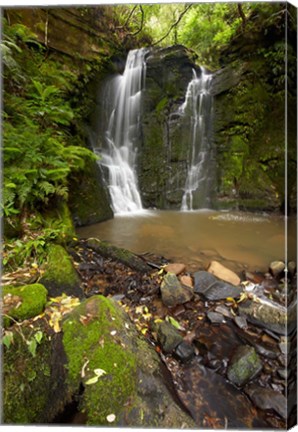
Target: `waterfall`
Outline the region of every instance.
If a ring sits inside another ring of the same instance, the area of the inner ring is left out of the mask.
[[[192,210],[209,206],[210,200],[210,191],[212,182],[211,157],[211,147],[212,97],[209,91],[212,76],[207,74],[203,67],[201,67],[201,75],[198,77],[195,70],[193,70],[193,78],[188,85],[185,100],[179,110],[181,114],[191,120],[189,125],[191,150],[190,150],[188,170],[181,206],[182,211]]]
[[[144,86],[146,67],[144,57],[147,50],[144,49],[130,51],[127,58],[125,68],[123,75],[118,75],[109,82],[106,91],[109,98],[109,119],[107,128],[105,132],[105,147],[102,153],[101,165],[107,168],[108,174],[108,186],[112,202],[113,209],[115,214],[131,212],[136,212],[142,210],[142,204],[139,191],[135,167],[137,152],[137,145],[140,129],[140,119],[142,90]]]

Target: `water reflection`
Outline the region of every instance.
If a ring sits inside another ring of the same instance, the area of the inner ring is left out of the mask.
[[[148,211],[134,216],[128,215],[117,216],[113,220],[78,229],[79,237],[96,237],[110,242],[118,246],[126,248],[136,253],[152,252],[187,264],[189,270],[198,266],[203,266],[211,259],[219,259],[235,269],[244,265],[250,269],[259,270],[265,270],[269,262],[276,259],[285,259],[285,222],[283,216],[260,214],[250,214],[242,212],[220,212],[209,210],[202,210],[190,212],[164,211]],[[296,260],[296,224],[295,219],[288,218],[288,259]]]

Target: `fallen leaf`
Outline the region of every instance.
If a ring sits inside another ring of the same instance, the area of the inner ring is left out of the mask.
[[[94,372],[97,377],[101,377],[103,375],[107,373],[107,372],[102,369],[98,368],[94,370]]]
[[[90,360],[87,360],[84,364],[81,370],[81,377],[84,378],[85,376],[85,370]]]
[[[116,418],[115,414],[109,414],[106,418],[109,423],[110,423],[114,422]]]
[[[91,378],[84,383],[87,385],[91,385],[97,383],[99,378],[98,376],[95,376]]]
[[[109,333],[113,336],[114,336],[118,333],[116,332],[118,331],[114,330]]]

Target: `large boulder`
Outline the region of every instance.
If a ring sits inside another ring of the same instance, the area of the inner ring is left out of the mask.
[[[68,360],[68,375],[67,382],[77,391],[83,386],[84,390],[81,400],[80,409],[87,414],[87,424],[92,425],[104,426],[111,425],[115,427],[159,427],[169,428],[194,427],[194,423],[174,402],[164,382],[160,367],[160,360],[155,352],[137,332],[122,309],[112,301],[100,296],[94,296],[83,303],[70,314],[63,324],[63,342]]]

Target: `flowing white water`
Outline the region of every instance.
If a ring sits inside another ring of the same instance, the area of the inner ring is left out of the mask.
[[[102,154],[102,159],[101,164],[108,169],[108,186],[112,202],[114,213],[119,214],[130,212],[137,212],[143,209],[136,176],[135,167],[137,152],[136,143],[139,134],[142,90],[144,86],[146,67],[144,58],[146,50],[143,49],[129,51],[124,72],[122,76],[117,76],[110,81],[108,92],[112,97],[112,102],[108,127],[105,134],[106,146]]]
[[[208,207],[211,178],[210,165],[210,154],[211,138],[210,136],[211,124],[212,97],[209,91],[212,76],[207,74],[201,66],[201,74],[198,78],[195,70],[193,70],[193,77],[188,86],[184,103],[180,108],[180,112],[184,115],[189,115],[191,120],[190,127],[191,155],[190,153],[188,173],[185,185],[181,206],[182,211],[192,210],[204,207]]]

